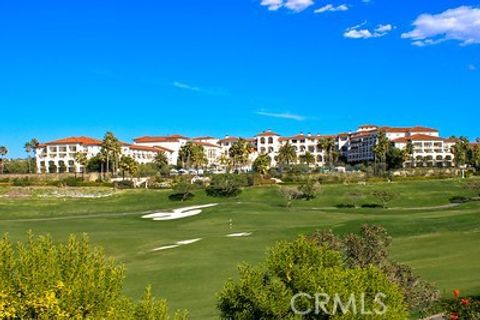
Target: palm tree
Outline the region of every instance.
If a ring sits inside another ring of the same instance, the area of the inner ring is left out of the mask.
[[[30,154],[35,151],[38,147],[40,143],[39,142],[36,138],[32,138],[31,140],[26,142],[24,146],[25,150],[27,154],[27,163],[28,173],[31,173],[31,158]]]
[[[376,164],[377,160],[380,160],[381,168],[382,168],[382,172],[385,172],[386,156],[387,153],[390,145],[390,142],[387,137],[384,131],[379,131],[377,136],[377,140],[375,146],[373,147],[373,151],[375,155],[375,170],[376,168]]]
[[[283,165],[284,164],[288,165],[296,161],[297,159],[297,154],[295,148],[288,141],[286,144],[282,145],[279,149],[277,159],[278,162]]]
[[[87,168],[88,161],[87,154],[83,152],[77,152],[74,157],[76,162],[80,164],[82,167],[82,180],[84,177],[84,173],[86,172]],[[75,173],[76,175],[76,172]]]
[[[158,152],[153,161],[153,162],[158,169],[159,170],[161,170],[167,166],[168,166],[168,159],[165,153],[163,152]]]
[[[178,164],[179,166],[188,169],[193,167],[197,168],[204,166],[207,162],[203,146],[194,143],[190,141],[184,145],[179,149]]]
[[[227,173],[231,171],[232,166],[232,162],[229,156],[224,154],[222,154],[219,158],[218,160],[220,164],[220,165],[224,167]]]
[[[415,167],[414,166],[414,146],[412,140],[408,140],[406,146],[405,151],[406,155],[410,160],[411,164],[411,168]]]
[[[454,155],[455,163],[457,167],[458,167],[462,166],[466,164],[467,156],[468,150],[469,152],[470,145],[467,138],[463,137],[459,137],[461,138],[458,138],[454,145],[452,146],[451,151]]]
[[[252,169],[256,172],[261,174],[262,176],[266,174],[267,173],[271,163],[271,159],[269,155],[265,154],[262,154],[257,157],[253,163]]]
[[[6,146],[0,146],[0,174],[3,174],[4,172],[4,159],[7,154],[8,154],[8,150]]]
[[[128,156],[122,156],[119,161],[119,166],[122,171],[122,175],[123,181],[125,178],[125,172],[128,172],[131,176],[135,175],[138,171],[138,163],[132,157]]]
[[[102,144],[101,153],[106,161],[106,172],[109,173],[110,171],[110,161],[112,161],[113,172],[116,172],[116,168],[119,156],[121,153],[121,144],[119,140],[115,136],[112,132],[106,132]]]
[[[309,166],[315,163],[315,158],[313,154],[307,151],[305,154],[299,156],[299,159],[301,163],[304,163],[308,165]]]
[[[333,163],[333,156],[335,149],[336,143],[334,138],[329,137],[327,138],[321,138],[319,141],[318,145],[324,152],[327,160],[326,162],[330,167]]]
[[[243,167],[247,165],[249,160],[249,155],[251,151],[250,144],[244,139],[240,138],[232,144],[228,152],[230,158],[232,162],[232,164],[236,171],[239,171],[241,167]]]

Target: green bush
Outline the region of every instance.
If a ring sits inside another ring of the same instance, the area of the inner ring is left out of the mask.
[[[330,230],[326,230],[315,233],[312,238],[321,247],[325,247],[343,252],[344,259],[350,268],[364,268],[369,266],[373,266],[378,268],[393,282],[399,285],[411,312],[416,312],[429,309],[436,304],[440,296],[438,291],[434,286],[418,277],[409,266],[392,261],[389,257],[389,249],[392,240],[390,236],[384,228],[380,226],[375,226],[363,225],[359,234],[350,234],[343,238],[338,237]]]
[[[120,180],[122,181],[117,181],[113,183],[114,188],[119,189],[133,189],[135,186],[133,181],[131,180]]]
[[[268,251],[265,261],[257,266],[245,264],[239,267],[239,279],[228,281],[223,289],[218,295],[217,307],[221,313],[220,318],[244,320],[257,319],[329,319],[379,319],[379,314],[363,315],[353,314],[353,308],[349,308],[350,313],[334,312],[335,306],[334,297],[338,297],[342,301],[347,303],[353,294],[355,298],[354,304],[359,313],[362,306],[362,293],[364,310],[372,310],[376,309],[375,297],[378,292],[386,295],[382,300],[387,307],[386,313],[382,315],[382,319],[403,320],[407,318],[406,306],[402,295],[398,287],[389,281],[385,275],[375,267],[357,268],[350,268],[344,264],[341,253],[324,247],[319,247],[312,241],[303,237],[290,242],[280,242],[274,247]],[[313,297],[318,293],[327,295],[332,298],[325,304],[326,311],[335,315],[328,315],[320,307],[315,315],[315,298],[294,300],[297,310],[306,310],[311,308],[312,312],[301,317],[295,314],[291,305],[294,297],[302,292]]]
[[[458,204],[465,203],[471,200],[467,197],[463,196],[454,196],[449,199],[450,204],[451,203],[455,203]]]
[[[334,207],[339,208],[353,208],[357,207],[353,204],[347,203],[340,203],[342,204],[338,204]]]
[[[169,199],[175,201],[185,201],[193,198],[194,196],[193,192],[192,191],[194,187],[190,182],[185,179],[180,179],[175,185],[172,191],[172,194],[169,195]]]
[[[22,177],[24,178],[14,178],[12,182],[14,186],[21,186],[19,187],[31,186],[35,183],[34,182],[31,178],[27,177]]]
[[[366,203],[361,205],[362,208],[384,208],[384,206],[380,204],[374,203]]]
[[[214,197],[233,197],[239,195],[244,187],[248,185],[247,179],[245,175],[229,174],[219,174],[213,176],[211,181],[209,185],[206,189],[206,195]]]
[[[37,319],[41,320],[54,319],[129,319],[133,320],[154,319],[169,320],[165,301],[153,299],[148,288],[143,299],[137,304],[122,294],[125,271],[124,267],[116,264],[115,260],[106,258],[102,249],[95,247],[91,248],[87,236],[79,238],[71,235],[66,243],[55,244],[49,236],[41,236],[36,238],[30,233],[25,243],[12,244],[5,235],[0,243],[0,319]],[[184,314],[179,314],[178,319],[185,319]]]

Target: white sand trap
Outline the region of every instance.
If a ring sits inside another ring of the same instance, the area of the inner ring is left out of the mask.
[[[153,249],[152,251],[158,251],[170,249],[176,248],[180,246],[185,245],[191,244],[199,241],[203,239],[201,238],[197,238],[195,239],[186,240],[178,241],[173,245],[168,245]]]
[[[246,237],[251,235],[253,233],[249,232],[243,232],[239,233],[234,233],[226,235],[226,237]]]
[[[142,218],[153,219],[151,220],[158,221],[173,220],[192,216],[197,215],[203,211],[200,209],[216,206],[219,204],[217,203],[211,203],[213,204],[208,204],[188,207],[175,209],[170,212],[158,212],[142,216]]]
[[[175,244],[180,245],[185,245],[194,243],[199,241],[203,239],[199,238],[196,238],[198,239],[194,239],[188,240],[179,241]]]
[[[157,248],[156,248],[151,251],[159,251],[164,250],[171,249],[179,247],[179,245],[166,245],[168,246],[164,246]]]

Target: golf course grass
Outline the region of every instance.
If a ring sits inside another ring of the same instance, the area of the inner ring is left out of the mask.
[[[7,197],[14,187],[0,187],[0,230],[14,240],[24,240],[28,229],[37,234],[51,234],[55,240],[64,240],[71,233],[88,233],[93,243],[104,247],[107,254],[115,257],[128,268],[124,292],[138,299],[146,285],[151,284],[155,295],[167,299],[171,309],[186,308],[194,319],[213,319],[217,316],[215,295],[229,277],[235,277],[237,265],[243,261],[255,263],[263,259],[265,249],[279,240],[291,239],[301,234],[308,234],[317,229],[330,228],[341,234],[358,231],[361,224],[367,223],[384,225],[393,237],[392,255],[396,260],[409,264],[426,279],[435,283],[447,296],[452,289],[459,288],[464,295],[480,295],[480,201],[473,201],[458,205],[449,205],[449,199],[454,196],[479,196],[466,187],[462,180],[431,180],[357,185],[323,185],[317,198],[310,201],[294,201],[289,208],[275,186],[246,188],[238,198],[208,198],[202,190],[196,191],[194,199],[182,203],[169,201],[169,190],[133,190],[115,191],[112,196],[95,199],[27,196]],[[204,208],[200,214],[176,220],[156,221],[140,218],[144,213],[218,202],[218,206]],[[377,202],[371,194],[375,190],[387,190],[397,194],[388,204],[388,209],[368,208],[336,209],[336,205],[344,203],[364,204]],[[164,250],[152,251],[157,248],[174,244],[180,241],[201,238],[199,241]],[[251,236],[239,237],[225,237],[229,234],[249,232]]]

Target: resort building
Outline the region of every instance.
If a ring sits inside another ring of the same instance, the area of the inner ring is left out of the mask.
[[[407,155],[408,159],[404,164],[404,166],[411,167],[420,167],[424,166],[433,167],[452,167],[454,164],[454,155],[452,152],[452,148],[457,140],[453,139],[446,139],[434,136],[423,134],[416,134],[414,135],[398,138],[393,140],[395,147],[404,150],[410,149],[412,153]],[[410,148],[406,147],[410,144]]]
[[[70,137],[58,140],[47,142],[39,145],[35,151],[35,155],[38,173],[84,172],[84,165],[78,160],[78,154],[83,154],[87,160],[97,156],[101,151],[102,141],[89,137],[81,136],[79,137]],[[151,163],[159,152],[164,152],[169,160],[173,151],[159,147],[151,147],[133,144],[121,143],[121,154],[127,156],[134,158],[139,164]]]
[[[38,173],[75,172],[81,172],[83,169],[83,165],[76,160],[76,154],[81,153],[85,154],[86,158],[90,159],[100,153],[101,149],[102,141],[89,137],[82,136],[78,137],[69,137],[40,144],[35,151],[36,165]]]
[[[309,165],[319,167],[327,165],[332,159],[340,157],[349,163],[358,163],[371,161],[375,159],[374,147],[377,142],[379,133],[384,132],[388,140],[397,148],[411,151],[404,166],[452,166],[454,159],[452,148],[456,140],[440,138],[438,130],[421,126],[407,127],[396,127],[369,125],[362,125],[354,132],[346,132],[333,135],[307,134],[301,133],[291,136],[283,136],[269,129],[256,134],[253,138],[244,138],[251,146],[248,164],[240,170],[250,170],[255,159],[261,154],[267,154],[271,159],[272,166],[277,165],[277,157],[281,147],[288,143],[292,145],[297,154],[298,163],[302,155],[310,153],[315,160]],[[231,136],[226,136],[221,139],[209,136],[191,138],[178,134],[160,136],[144,136],[133,139],[135,144],[122,143],[121,154],[132,157],[139,163],[144,164],[153,162],[158,153],[164,153],[170,165],[177,166],[180,148],[189,142],[202,146],[204,150],[207,161],[206,167],[218,171],[226,168],[229,151],[233,144],[242,138]],[[102,141],[88,137],[81,136],[67,138],[53,141],[42,144],[36,149],[36,159],[38,172],[80,172],[84,171],[83,164],[78,162],[77,153],[83,153],[88,160],[100,153]]]
[[[169,164],[176,165],[178,161],[179,151],[181,147],[187,143],[190,139],[187,137],[177,134],[172,135],[162,136],[145,136],[134,139],[135,144],[143,146],[152,147],[157,147],[168,150],[169,154]]]
[[[349,163],[355,163],[371,161],[375,160],[374,147],[377,142],[379,132],[384,132],[386,136],[390,141],[394,141],[397,139],[419,136],[438,137],[440,133],[435,129],[417,126],[413,127],[386,127],[388,126],[381,127],[374,125],[364,125],[359,127],[357,131],[350,134],[349,140],[348,144],[349,144],[347,155],[347,159]]]

